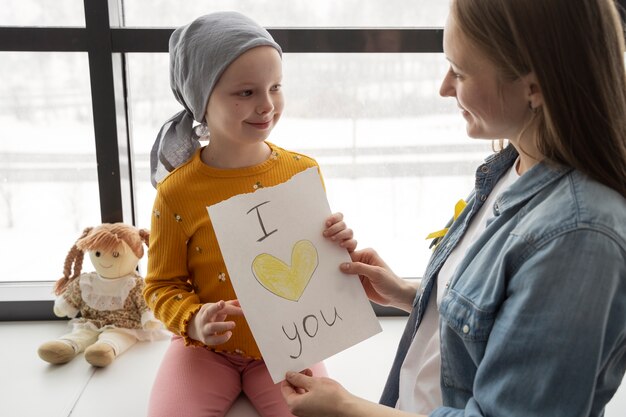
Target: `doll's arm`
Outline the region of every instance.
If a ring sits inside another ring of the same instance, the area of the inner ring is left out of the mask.
[[[141,319],[141,324],[143,329],[150,330],[156,330],[163,329],[162,323],[155,318],[153,314],[149,309],[143,312]]]
[[[62,295],[56,298],[53,309],[54,314],[58,317],[66,317],[75,318],[79,311],[80,310],[68,303],[63,293]]]
[[[72,318],[76,317],[80,310],[82,303],[82,298],[79,283],[79,278],[75,278],[68,283],[63,293],[57,297],[54,304],[53,311],[58,317],[68,317]]]

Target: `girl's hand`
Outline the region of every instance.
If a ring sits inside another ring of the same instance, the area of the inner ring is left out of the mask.
[[[329,378],[311,377],[312,373],[308,369],[300,373],[291,372],[287,373],[286,380],[281,383],[281,390],[282,394],[285,399],[290,410],[294,415],[302,417],[309,417],[334,416],[341,415],[341,410],[352,396],[337,382]]]
[[[323,232],[323,236],[337,243],[341,247],[347,249],[349,253],[353,253],[357,246],[357,242],[353,237],[353,231],[347,227],[346,223],[343,220],[344,217],[342,213],[338,212],[339,213],[334,213],[325,220],[325,229]]]
[[[350,253],[353,262],[340,265],[341,271],[347,274],[358,274],[362,284],[369,299],[377,304],[386,306],[391,305],[409,312],[411,311],[413,302],[417,289],[417,283],[413,284],[406,281],[397,276],[372,248]]]
[[[232,330],[235,326],[235,323],[231,321],[224,321],[228,315],[243,315],[239,302],[236,300],[222,301],[215,303],[210,303],[204,304],[191,320],[187,330],[189,337],[210,346],[222,344],[228,341],[232,335]]]

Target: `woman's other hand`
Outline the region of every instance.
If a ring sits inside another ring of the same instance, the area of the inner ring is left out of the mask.
[[[281,391],[291,412],[295,415],[302,417],[308,417],[335,416],[342,415],[341,409],[348,406],[349,400],[354,397],[344,389],[340,384],[333,380],[328,378],[312,377],[312,372],[308,369],[300,373],[290,372],[286,375],[286,380],[281,383]]]
[[[351,253],[352,263],[344,263],[340,265],[341,271],[347,274],[357,274],[359,277],[367,295],[370,300],[380,305],[386,306],[390,305],[401,309],[410,313],[417,290],[418,282],[414,283],[409,282],[397,276],[381,258],[375,250],[370,248]]]
[[[369,416],[392,417],[426,417],[424,416],[411,414],[375,403],[353,395],[337,382],[328,378],[312,377],[309,369],[299,373],[289,372],[281,385],[282,394],[285,399],[290,410],[295,415],[301,417],[358,417]]]

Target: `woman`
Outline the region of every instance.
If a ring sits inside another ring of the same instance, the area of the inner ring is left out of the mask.
[[[450,64],[439,93],[456,99],[471,138],[508,139],[509,145],[486,160],[476,171],[476,185],[465,209],[435,249],[419,289],[399,279],[372,249],[353,253],[353,262],[342,266],[344,272],[359,275],[369,297],[377,303],[399,307],[411,313],[379,405],[352,396],[336,382],[303,374],[288,374],[282,390],[293,413],[300,416],[430,415],[435,416],[600,416],[622,380],[626,367],[626,93],[623,32],[613,0],[453,0],[444,33],[444,52]]]

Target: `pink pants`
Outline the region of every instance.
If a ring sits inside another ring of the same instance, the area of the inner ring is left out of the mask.
[[[242,391],[262,417],[276,416],[292,416],[281,394],[280,384],[274,384],[263,361],[228,354],[216,353],[200,347],[186,347],[182,338],[178,336],[174,336],[169,347],[164,356],[153,385],[148,408],[148,417],[223,417]],[[311,368],[315,376],[326,376],[326,371],[322,362]]]

